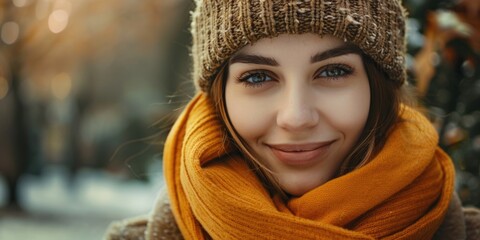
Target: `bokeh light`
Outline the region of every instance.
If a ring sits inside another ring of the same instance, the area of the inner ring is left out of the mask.
[[[17,7],[24,7],[28,5],[29,3],[30,5],[31,0],[13,0],[13,4]]]
[[[48,22],[49,29],[54,33],[59,33],[64,30],[67,26],[68,25],[69,15],[67,11],[62,9],[57,9],[52,12],[49,17]]]
[[[8,44],[12,44],[18,40],[19,34],[20,31],[18,23],[11,21],[4,23],[1,29],[1,38],[4,43]]]

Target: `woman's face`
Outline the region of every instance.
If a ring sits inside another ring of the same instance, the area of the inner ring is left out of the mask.
[[[323,184],[333,178],[341,164],[354,147],[366,123],[369,111],[370,101],[369,82],[360,55],[353,48],[337,38],[310,34],[295,35],[281,35],[272,39],[266,38],[245,47],[232,56],[229,63],[229,72],[225,90],[225,98],[228,115],[234,128],[260,161],[272,171],[283,190],[293,195],[299,196]]]

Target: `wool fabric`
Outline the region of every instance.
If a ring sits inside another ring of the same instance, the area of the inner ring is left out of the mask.
[[[404,106],[401,115],[403,120],[396,125],[379,154],[363,167],[331,180],[299,197],[293,198],[285,202],[267,192],[253,171],[230,143],[224,140],[225,135],[208,96],[204,93],[199,93],[190,102],[173,127],[167,139],[164,152],[164,162],[165,176],[173,214],[184,239],[431,239],[443,220],[450,202],[453,190],[454,169],[450,159],[437,145],[438,137],[430,123],[419,113]]]
[[[406,79],[404,59],[406,49],[405,36],[405,23],[406,13],[399,0],[233,0],[196,0],[196,8],[192,15],[191,31],[193,40],[192,52],[193,60],[193,78],[197,88],[208,93],[209,87],[220,67],[237,51],[244,46],[254,43],[261,38],[274,37],[283,34],[292,34],[313,33],[321,35],[331,35],[356,45],[368,55],[386,72],[390,79],[401,85]]]

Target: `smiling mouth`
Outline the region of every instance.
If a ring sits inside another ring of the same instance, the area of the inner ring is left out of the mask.
[[[330,147],[335,141],[311,143],[307,144],[266,144],[271,150],[274,156],[283,163],[287,165],[294,166],[308,166],[316,163],[322,160],[326,155]]]

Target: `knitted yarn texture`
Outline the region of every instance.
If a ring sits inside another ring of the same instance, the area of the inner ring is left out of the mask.
[[[229,141],[224,142],[222,126],[214,114],[214,106],[206,93],[199,93],[189,103],[170,132],[165,145],[164,158],[164,171],[173,215],[182,234],[185,239],[276,239],[431,239],[443,221],[451,200],[454,180],[454,169],[450,158],[437,146],[438,136],[428,120],[419,113],[407,107],[401,113],[401,117],[405,120],[395,126],[381,151],[366,165],[354,171],[331,180],[301,196],[291,198],[286,202],[281,201],[279,197],[270,195],[242,156],[238,154]]]
[[[358,46],[378,64],[387,74],[391,80],[402,84],[406,78],[404,59],[406,49],[405,44],[405,23],[406,13],[399,0],[253,0],[196,0],[196,8],[192,15],[192,24],[191,29],[193,40],[192,52],[193,60],[193,78],[197,88],[203,91],[207,91],[215,75],[226,60],[242,47],[253,43],[262,38],[270,38],[283,34],[292,34],[313,33],[321,35],[332,35]]]

